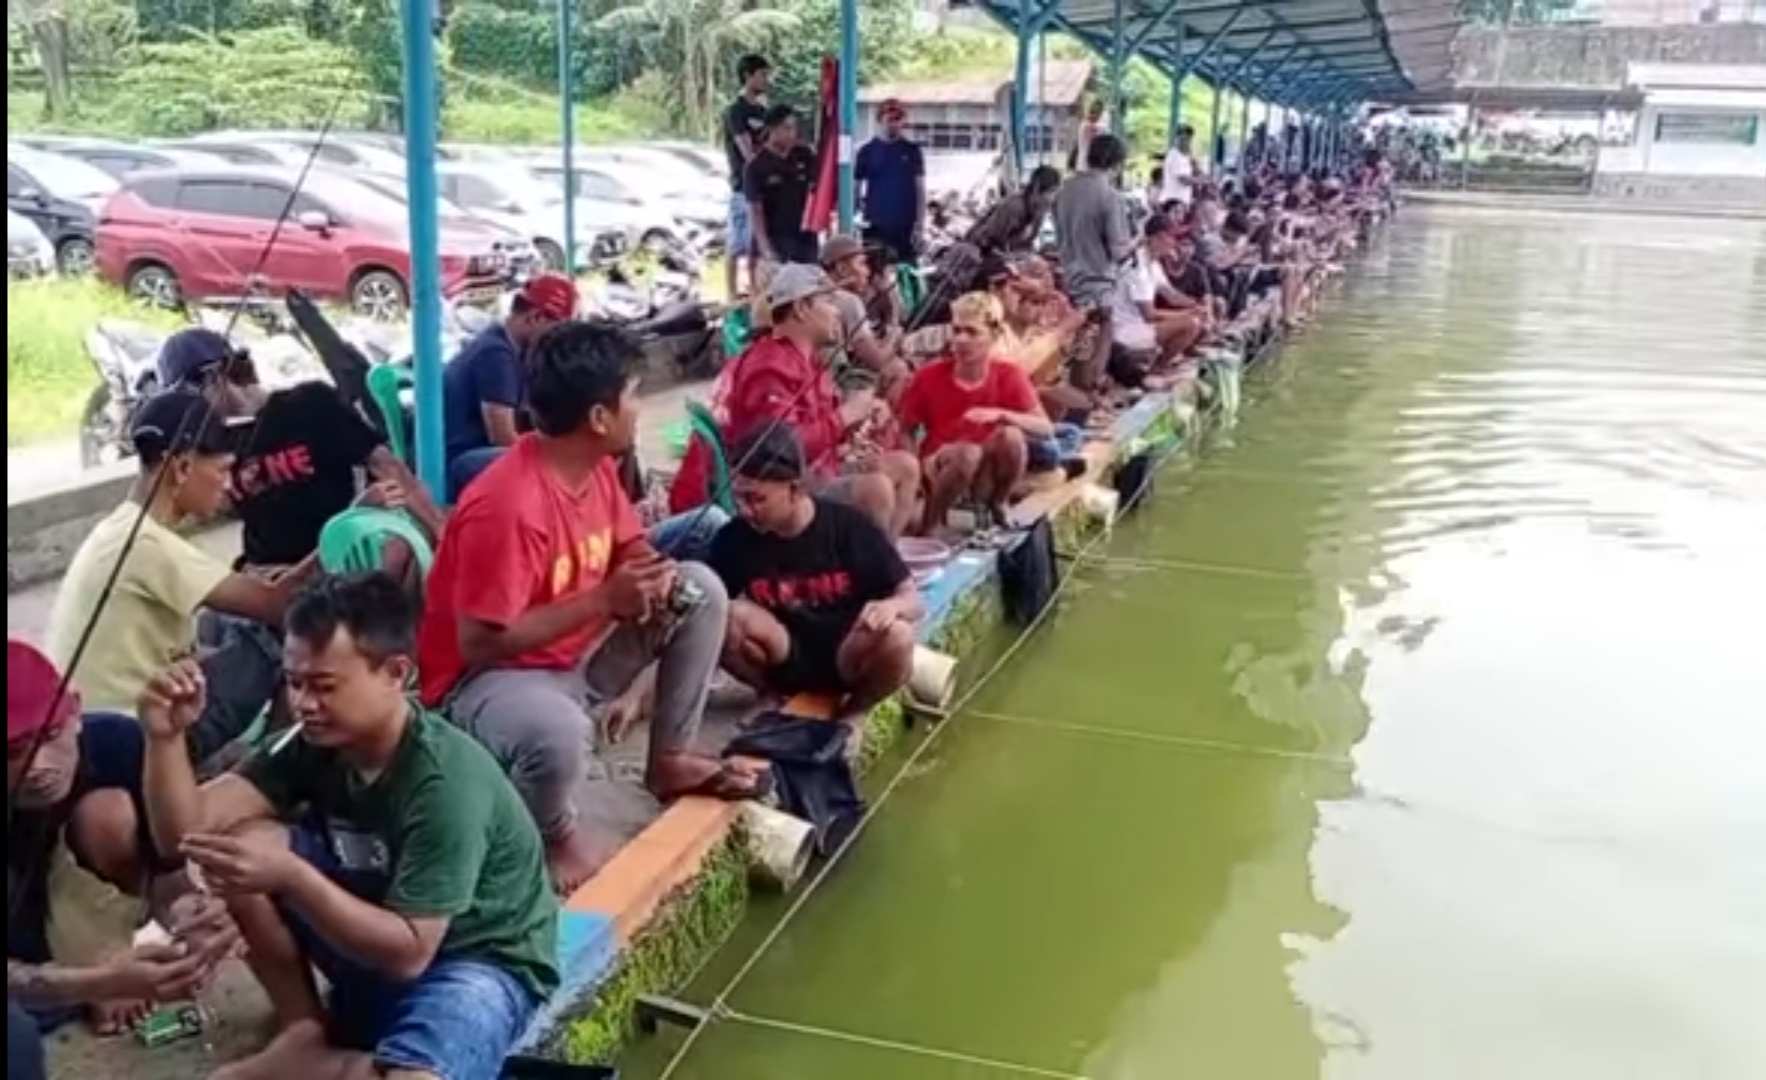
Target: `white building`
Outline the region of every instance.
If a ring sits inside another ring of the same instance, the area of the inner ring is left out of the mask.
[[[1628,66],[1627,86],[1643,96],[1634,137],[1627,145],[1602,147],[1593,186],[1597,195],[1665,201],[1766,205],[1766,65],[1730,65],[1635,63]]]

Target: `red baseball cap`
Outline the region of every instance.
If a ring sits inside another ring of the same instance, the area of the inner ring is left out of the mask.
[[[8,694],[8,724],[7,743],[9,751],[32,740],[42,729],[56,725],[80,709],[80,698],[70,688],[57,703],[54,697],[62,682],[61,674],[51,660],[35,647],[23,641],[9,638],[7,645],[6,678]]]
[[[543,317],[555,321],[564,321],[576,317],[579,299],[575,283],[561,274],[540,274],[529,280],[518,295],[531,308]]]

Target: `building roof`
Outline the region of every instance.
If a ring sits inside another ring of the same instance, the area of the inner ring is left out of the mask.
[[[873,104],[892,99],[907,105],[972,105],[994,108],[1014,80],[1013,73],[1009,69],[996,73],[979,74],[960,79],[931,82],[907,82],[878,84],[861,88],[858,99],[861,104]],[[1093,63],[1082,60],[1049,60],[1045,79],[1041,63],[1031,63],[1029,105],[1068,108],[1078,106],[1095,71]]]
[[[1634,62],[1627,65],[1626,84],[1630,87],[1647,90],[1670,89],[1703,90],[1766,90],[1766,64],[1714,64]]]
[[[1183,71],[1275,103],[1300,107],[1381,99],[1413,90],[1438,88],[1449,81],[1452,67],[1451,44],[1461,24],[1457,0],[1056,0],[1045,6],[1022,0],[974,0],[974,6],[1010,28],[1044,19],[1039,28],[1072,34],[1100,56],[1110,56],[1118,32],[1131,55],[1141,55],[1165,72]]]

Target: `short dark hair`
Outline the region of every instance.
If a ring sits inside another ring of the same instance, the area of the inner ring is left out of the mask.
[[[1163,212],[1157,212],[1148,216],[1143,227],[1144,237],[1150,238],[1176,231],[1177,223]]]
[[[1055,167],[1048,165],[1040,165],[1033,170],[1028,179],[1026,189],[1033,194],[1040,194],[1055,190],[1061,183],[1061,174]]]
[[[748,54],[741,57],[737,65],[738,76],[741,81],[745,82],[755,74],[771,70],[771,64],[765,57],[758,54]]]
[[[731,449],[736,474],[748,480],[783,482],[796,482],[803,479],[806,470],[804,449],[797,433],[789,424],[772,419],[759,423],[742,435]]]
[[[1180,124],[1176,133],[1179,138],[1193,139],[1195,134],[1195,129],[1191,124]]]
[[[644,350],[640,342],[626,330],[604,321],[567,321],[549,329],[534,343],[529,359],[528,407],[537,431],[548,436],[564,436],[578,429],[596,406],[614,410],[636,372]]]
[[[1126,160],[1127,150],[1124,141],[1113,134],[1105,132],[1094,136],[1088,144],[1086,154],[1086,167],[1092,170],[1101,171],[1118,167]]]
[[[789,104],[779,103],[769,107],[763,115],[763,127],[770,131],[786,121],[795,120],[798,115],[797,110]]]
[[[377,665],[397,656],[415,655],[418,617],[416,602],[406,588],[387,573],[377,571],[350,575],[322,574],[303,587],[291,602],[284,617],[285,634],[313,646],[328,645],[340,628],[348,631],[357,649]]]

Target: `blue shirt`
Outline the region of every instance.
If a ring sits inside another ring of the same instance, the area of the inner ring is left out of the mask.
[[[855,163],[855,179],[864,185],[863,214],[871,227],[906,230],[915,226],[919,213],[918,185],[925,173],[924,158],[918,145],[904,138],[893,140],[876,138],[861,147]]]
[[[501,324],[482,332],[467,343],[449,362],[444,373],[444,408],[446,451],[450,461],[464,453],[493,445],[483,417],[482,405],[488,404],[519,408],[524,399],[525,381],[518,349]]]

